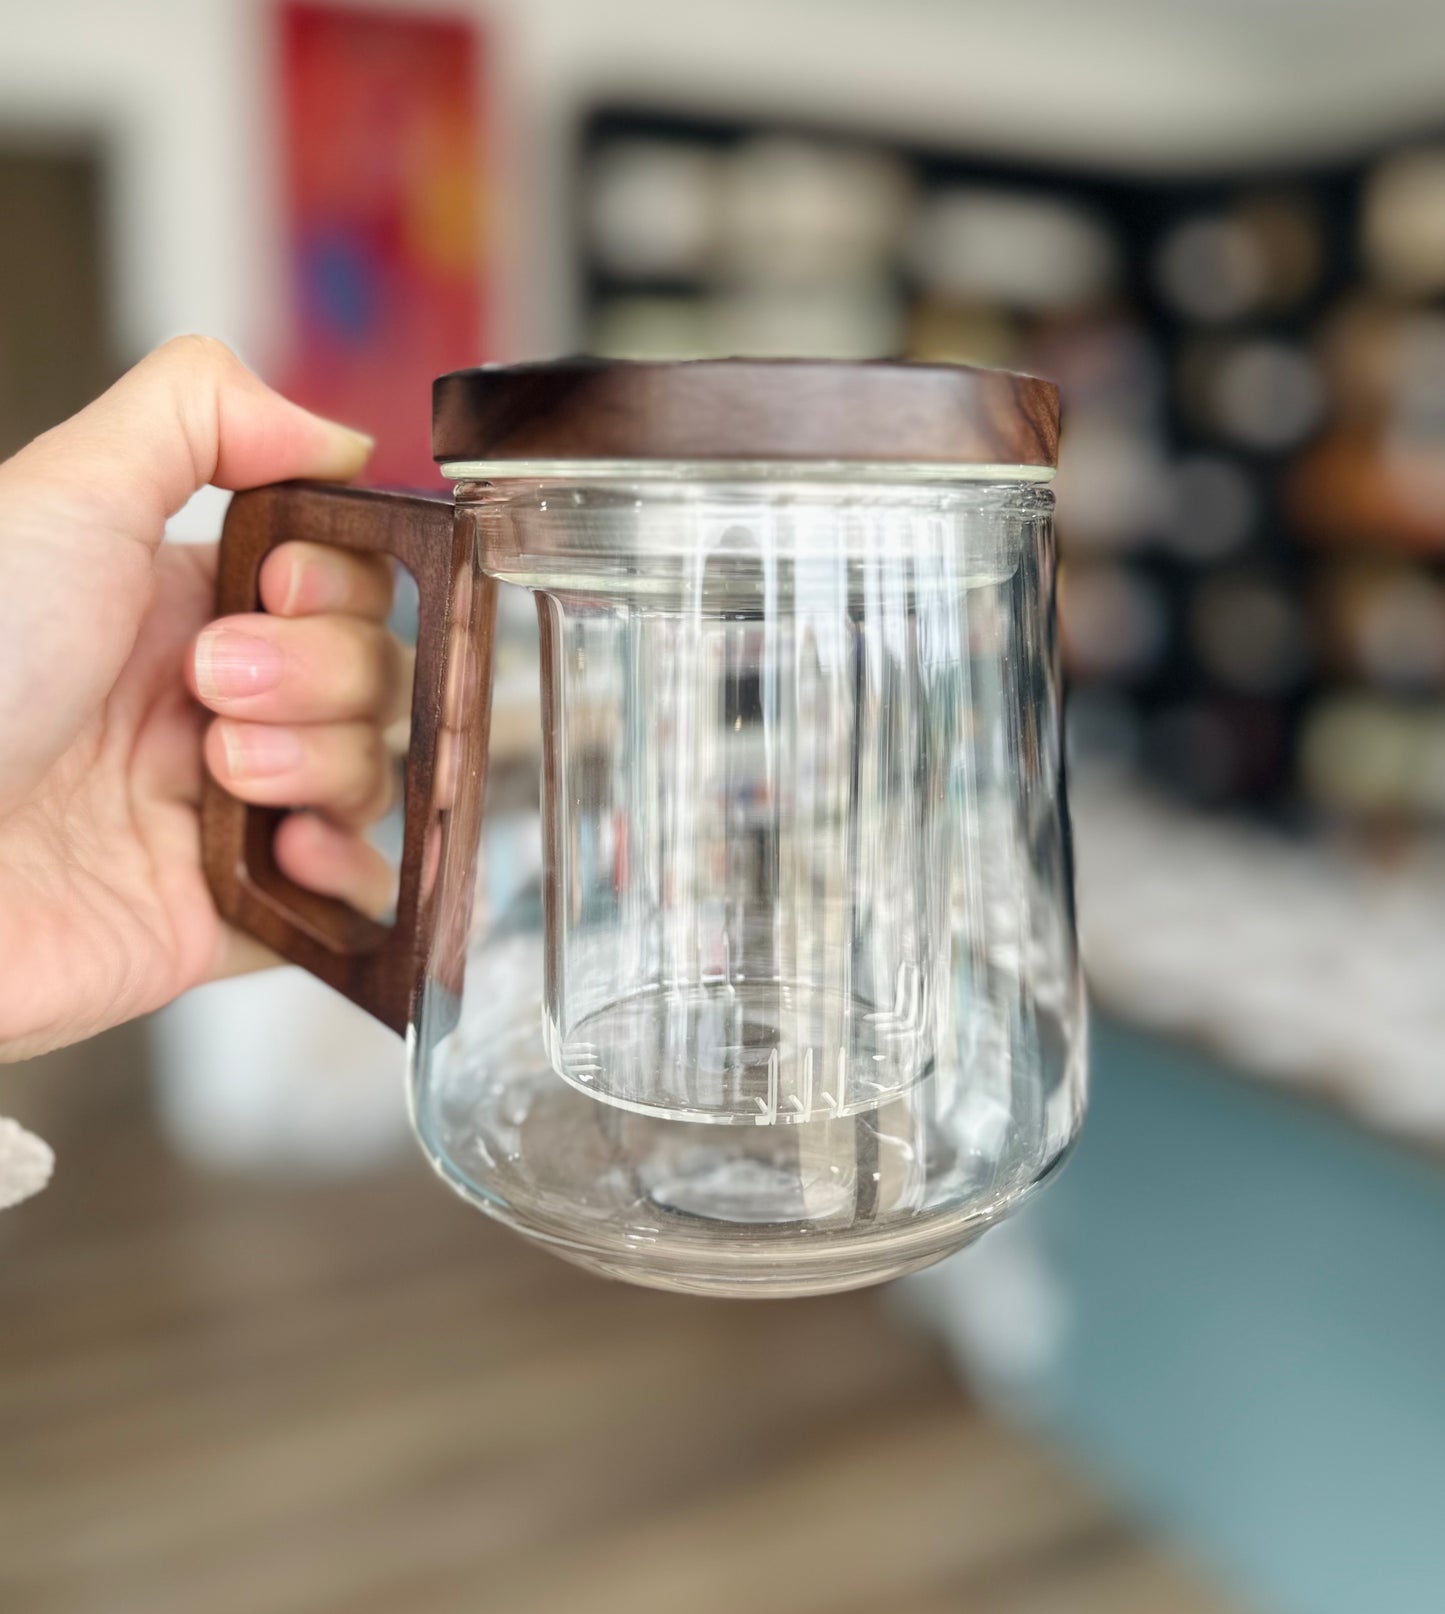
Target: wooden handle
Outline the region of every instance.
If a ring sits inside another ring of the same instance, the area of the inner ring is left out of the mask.
[[[428,838],[435,817],[434,782],[446,684],[450,616],[458,578],[470,555],[470,535],[454,518],[449,496],[380,492],[325,484],[289,483],[238,493],[231,503],[222,534],[218,566],[217,613],[223,616],[259,610],[259,571],[266,556],[283,541],[306,540],[365,554],[384,553],[404,563],[415,578],[420,599],[410,742],[404,791],[405,825],[396,915],[393,925],[380,924],[342,902],[311,892],[286,878],[276,866],[272,847],[281,811],[242,804],[207,776],[202,803],[202,848],[204,868],[220,915],[294,964],[299,964],[403,1035],[414,1014],[425,968],[435,892],[423,876]]]

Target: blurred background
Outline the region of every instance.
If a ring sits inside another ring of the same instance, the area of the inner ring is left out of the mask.
[[[407,1142],[399,1041],[292,972],[204,991],[148,1023],[4,1074],[0,1106],[56,1145],[55,1186],[0,1220],[0,1605],[8,1611],[443,1610],[1226,1611],[1435,1614],[1445,1594],[1445,682],[1445,13],[1427,0],[1095,0],[904,0],[318,5],[279,0],[0,0],[0,456],[77,407],[158,340],[208,330],[305,402],[377,434],[376,480],[428,484],[429,380],[458,364],[564,353],[902,355],[1030,369],[1062,384],[1061,591],[1083,936],[1096,1013],[1093,1110],[1075,1162],[1026,1215],[942,1267],[884,1293],[744,1308],[612,1289],[519,1244],[437,1190]],[[503,616],[498,729],[537,721],[526,604]],[[214,539],[225,500],[203,494],[172,523],[177,542]]]

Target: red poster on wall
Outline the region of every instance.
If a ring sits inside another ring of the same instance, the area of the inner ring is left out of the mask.
[[[439,372],[484,359],[489,292],[483,228],[488,210],[480,89],[483,42],[472,23],[452,17],[287,0],[279,8],[288,272],[292,302],[292,336],[285,385],[305,405],[371,432],[378,441],[368,480],[426,485],[437,478],[429,453],[430,383]]]

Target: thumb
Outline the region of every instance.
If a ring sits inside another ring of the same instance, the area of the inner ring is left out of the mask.
[[[369,438],[304,411],[271,390],[218,341],[182,336],[150,354],[95,402],[0,465],[0,740],[6,755],[0,806],[13,801],[47,770],[106,696],[129,656],[151,593],[153,555],[163,536],[166,519],[206,484],[237,488],[302,476],[344,480],[360,471],[370,450]]]
[[[271,390],[222,343],[203,336],[175,338],[150,354],[86,409],[34,441],[0,469],[0,476],[17,480],[34,495],[55,494],[59,485],[110,515],[105,527],[123,527],[125,537],[160,539],[156,527],[208,483],[232,490],[301,476],[343,480],[360,472],[371,449],[369,437],[314,415]]]

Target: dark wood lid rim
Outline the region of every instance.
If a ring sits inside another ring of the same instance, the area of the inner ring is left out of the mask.
[[[1057,388],[1049,381],[1010,372],[957,365],[795,360],[608,361],[584,358],[533,364],[473,368],[442,376],[434,383],[432,449],[438,463],[636,460],[1030,466],[1051,468],[1057,464],[1059,409]]]

